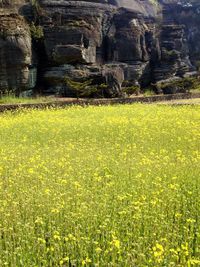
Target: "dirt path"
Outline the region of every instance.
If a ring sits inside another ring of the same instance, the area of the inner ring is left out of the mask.
[[[147,96],[139,96],[127,98],[102,99],[81,99],[65,98],[61,98],[48,102],[36,103],[8,104],[0,104],[0,112],[3,112],[9,110],[15,110],[25,108],[31,108],[40,109],[50,107],[62,107],[76,105],[86,106],[89,105],[107,105],[122,104],[145,103],[152,104],[150,103],[165,104],[169,104],[180,105],[187,104],[189,105],[200,104],[200,93],[185,93],[185,94],[163,95],[156,95],[145,97]]]

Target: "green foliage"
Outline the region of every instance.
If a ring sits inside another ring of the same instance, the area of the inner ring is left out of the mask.
[[[42,15],[44,15],[44,11],[45,12],[43,8],[41,6],[38,0],[31,0],[31,3],[35,19],[37,21],[39,16]]]
[[[34,18],[34,22],[32,22],[30,26],[30,30],[33,40],[39,41],[39,40],[43,39],[44,36],[43,27],[39,25],[40,23],[40,16],[44,15],[44,11],[40,4],[38,0],[31,0],[32,9],[33,9]]]
[[[1,89],[0,92],[0,99],[2,99],[4,97],[14,97],[15,96],[14,91],[14,90],[6,88],[7,89]]]
[[[38,0],[31,0],[31,4],[33,8],[34,7],[37,11],[38,10],[40,9],[40,5]]]
[[[155,95],[155,93],[152,88],[145,88],[144,91],[143,95],[146,96],[150,96]]]
[[[150,1],[152,4],[157,6],[158,4],[158,0],[150,0]]]
[[[22,104],[43,103],[50,102],[58,100],[57,99],[53,97],[49,98],[45,97],[16,97],[13,95],[6,95],[8,96],[4,96],[0,97],[0,104]]]
[[[96,93],[97,97],[105,97],[106,93],[108,89],[108,85],[106,83],[102,83],[96,86],[97,90]]]
[[[36,40],[39,40],[43,38],[44,36],[44,34],[42,26],[38,25],[35,25],[33,21],[30,26],[30,30],[32,38]]]
[[[102,83],[99,85],[97,86],[102,90],[106,90],[108,87],[108,85],[104,83]]]
[[[96,86],[90,86],[92,82],[92,80],[90,79],[83,82],[74,81],[68,77],[65,77],[64,79],[64,83],[65,83],[67,87],[69,87],[72,92],[74,92],[77,98],[77,99],[81,97],[87,97],[89,96],[97,90],[98,89],[94,87]]]
[[[164,53],[170,57],[176,57],[177,55],[177,51],[175,50],[166,50],[165,48]]]
[[[140,89],[140,87],[135,85],[131,85],[133,86],[124,87],[122,88],[122,92],[127,94],[128,95],[138,94]]]
[[[184,78],[177,80],[166,82],[160,83],[157,85],[157,89],[160,90],[164,91],[162,92],[169,91],[176,93],[177,91],[180,92],[189,92],[189,91],[194,89],[199,86],[200,82],[200,80],[198,78],[194,77],[186,77],[188,78]]]
[[[140,86],[138,85],[133,85],[132,82],[128,81],[124,81],[122,85],[122,93],[124,93],[128,95],[139,94],[140,90]]]
[[[200,62],[199,59],[196,63],[197,70],[200,72]]]

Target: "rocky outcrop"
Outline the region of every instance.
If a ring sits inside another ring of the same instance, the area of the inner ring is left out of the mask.
[[[19,8],[25,3],[18,1],[11,1],[3,0],[2,4],[0,11],[0,92],[3,93],[14,92],[17,94],[19,94],[21,90],[24,90],[34,86],[35,84],[30,85],[30,70],[32,63],[32,44],[29,25],[28,24],[24,17],[19,15],[18,12]]]
[[[23,90],[29,87],[29,67],[31,64],[32,58],[31,43],[31,39],[29,30],[28,26],[22,17],[15,15],[9,14],[11,15],[0,16],[0,91],[14,90],[19,95],[19,89]]]
[[[198,77],[200,44],[199,39],[199,24],[198,19],[200,8],[200,3],[196,0],[191,1],[185,0],[175,1],[177,0],[161,0],[162,8],[162,16],[160,36],[159,40],[161,55],[160,59],[155,63],[153,71],[154,75],[153,75],[156,87],[158,92],[161,84],[163,89],[159,92],[170,93],[184,92],[188,90],[188,84],[192,86],[192,83],[196,83],[196,81],[190,77]]]
[[[36,84],[40,91],[45,94],[55,94],[72,97],[75,93],[66,81],[68,78],[76,82],[90,81],[90,85],[86,89],[86,95],[97,96],[111,97],[122,96],[126,90],[122,87],[144,88],[153,85],[166,83],[169,87],[169,79],[176,80],[186,76],[194,75],[200,64],[200,53],[199,17],[200,3],[196,0],[190,1],[160,0],[158,5],[149,0],[98,0],[94,1],[44,0],[25,1],[21,0],[10,1],[3,0],[0,16],[0,90],[11,89],[17,91],[33,88]]]
[[[40,2],[40,7],[43,11],[40,17],[40,23],[43,27],[44,31],[44,39],[45,49],[48,59],[48,66],[46,70],[44,68],[44,80],[47,82],[45,87],[48,92],[59,91],[66,95],[72,94],[63,81],[66,74],[72,79],[76,79],[80,80],[89,79],[93,80],[92,85],[96,84],[98,85],[107,84],[110,89],[106,91],[106,96],[119,96],[123,94],[121,89],[122,79],[137,84],[140,82],[148,84],[150,82],[151,62],[152,55],[155,56],[156,52],[154,47],[158,41],[156,37],[156,26],[155,22],[156,12],[156,8],[148,1],[141,2],[136,0],[132,1],[48,1],[44,0]],[[52,73],[55,73],[55,67],[57,72],[56,83],[55,89],[55,80],[52,79]],[[142,76],[146,76],[145,83]],[[78,78],[74,73],[79,73]]]

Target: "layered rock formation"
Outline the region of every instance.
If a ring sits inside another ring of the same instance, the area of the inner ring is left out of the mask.
[[[94,1],[42,0],[26,1],[18,0],[11,3],[7,0],[3,0],[0,15],[0,91],[11,89],[17,91],[33,88],[36,84],[40,91],[45,94],[56,94],[66,96],[75,96],[76,83],[89,81],[85,89],[85,96],[111,97],[122,96],[126,88],[133,92],[150,85],[162,82],[193,75],[199,66],[200,49],[199,20],[200,3],[193,1],[160,0],[160,4],[155,4],[155,1],[147,0],[98,0]],[[69,80],[75,82],[73,87]]]
[[[32,57],[31,38],[30,33],[29,26],[24,17],[18,15],[18,10],[20,6],[18,2],[12,2],[12,7],[9,3],[9,1],[3,1],[0,6],[4,7],[0,9],[0,92],[14,91],[17,94],[19,94],[19,90],[23,90],[28,88],[29,74],[29,67],[32,62]]]
[[[71,91],[68,85],[63,82],[66,76],[79,80],[92,79],[92,86],[106,84],[105,89],[104,96],[118,96],[122,94],[121,87],[123,80],[129,81],[133,84],[138,83],[150,65],[151,52],[154,42],[151,37],[155,35],[155,24],[154,19],[156,15],[156,8],[147,1],[144,4],[139,1],[89,1],[48,1],[44,0],[40,2],[40,7],[43,11],[40,17],[40,23],[43,27],[44,31],[44,39],[45,49],[49,64],[44,72],[44,78],[46,82],[46,87],[49,92],[56,90],[66,95],[70,95]]]

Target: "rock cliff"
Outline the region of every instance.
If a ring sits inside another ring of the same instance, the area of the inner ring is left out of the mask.
[[[44,94],[56,94],[64,96],[72,96],[77,94],[77,89],[81,82],[85,83],[85,88],[79,93],[85,96],[110,97],[122,96],[125,92],[136,93],[140,90],[154,84],[156,89],[160,88],[165,93],[177,92],[184,89],[175,86],[172,91],[158,85],[171,80],[181,79],[195,74],[200,65],[200,39],[199,20],[200,4],[198,0],[189,1],[163,0],[158,1],[146,0],[101,0],[91,1],[45,0],[19,1],[0,0],[0,92],[12,90],[18,94],[22,91],[35,88]]]

